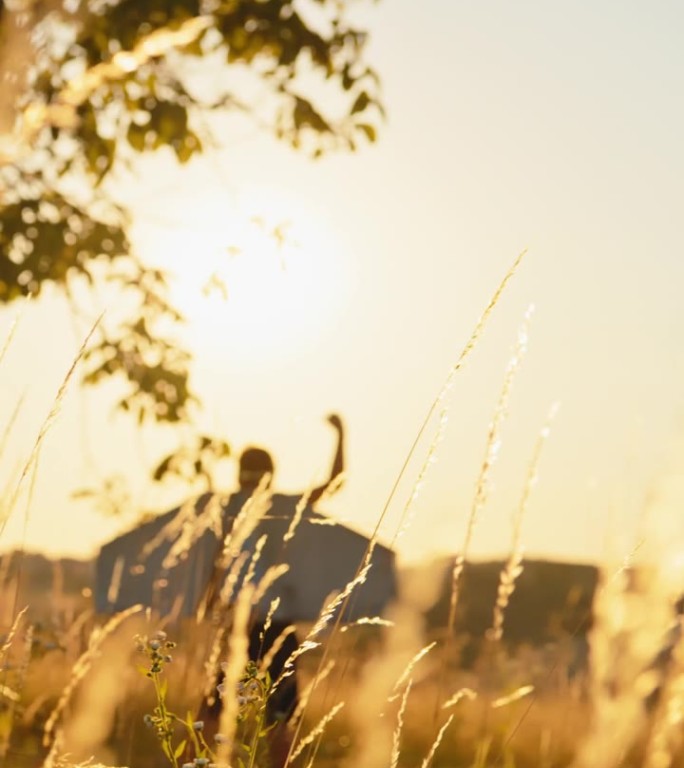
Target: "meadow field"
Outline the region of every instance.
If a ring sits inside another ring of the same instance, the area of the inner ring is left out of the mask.
[[[0,768],[684,768],[684,473],[682,469],[684,109],[679,97],[684,61],[684,3],[392,0],[0,0]]]
[[[494,637],[486,625],[492,621],[498,578],[506,563],[476,564],[465,569],[461,595],[463,610],[452,639],[445,637],[452,561],[400,574],[400,596],[381,624],[335,625],[333,620],[299,659],[298,672],[302,703],[292,722],[294,766],[434,766],[464,768],[593,765],[638,766],[679,765],[679,649],[666,664],[654,664],[660,638],[654,632],[652,611],[657,607],[651,585],[643,594],[612,593],[610,611],[624,611],[626,598],[647,601],[632,619],[592,615],[597,570],[531,561],[507,607],[510,636]],[[98,617],[92,612],[92,564],[75,561],[51,562],[44,557],[17,554],[4,557],[3,603],[2,761],[17,768],[86,765],[126,766],[130,768],[214,764],[215,757],[200,745],[195,759],[167,757],[150,721],[160,703],[154,684],[165,680],[165,706],[181,718],[170,726],[174,747],[187,737],[186,715],[194,722],[207,681],[207,664],[217,626],[188,620],[169,624],[159,617],[137,612],[118,623],[119,617]],[[236,746],[234,765],[269,766],[267,736],[254,732],[255,713],[264,701],[237,706],[235,742],[255,746],[253,763],[247,750]],[[162,627],[171,659],[153,681],[146,674],[150,667],[150,645]],[[298,638],[311,637],[311,624],[298,626]],[[582,653],[587,636],[593,645],[591,659]],[[12,621],[11,605],[27,606]],[[416,592],[432,595],[429,606]],[[651,698],[655,687],[663,688],[660,698]]]

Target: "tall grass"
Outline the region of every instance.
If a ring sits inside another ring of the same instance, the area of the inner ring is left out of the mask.
[[[676,632],[665,664],[655,664],[671,623],[676,595],[665,565],[658,565],[657,551],[635,557],[626,565],[604,565],[590,638],[591,663],[586,674],[572,679],[561,664],[544,656],[545,649],[506,648],[506,615],[523,566],[523,523],[551,422],[551,415],[537,439],[513,518],[510,555],[502,567],[488,631],[478,663],[468,669],[454,664],[460,639],[456,634],[461,582],[477,523],[485,504],[511,388],[528,340],[524,325],[493,413],[462,548],[453,561],[446,632],[433,639],[426,637],[425,609],[434,586],[400,579],[397,600],[384,614],[345,624],[344,613],[368,578],[381,525],[411,460],[436,413],[439,421],[418,476],[401,515],[395,539],[405,534],[415,514],[414,503],[440,445],[448,417],[447,396],[524,254],[520,255],[500,283],[433,401],[385,503],[354,576],[326,601],[316,621],[299,628],[302,639],[280,678],[268,680],[269,655],[253,670],[248,665],[248,628],[251,614],[287,566],[269,568],[259,582],[256,578],[264,537],[251,549],[245,548],[270,508],[269,478],[249,497],[223,542],[214,602],[202,604],[195,621],[177,621],[166,628],[177,632],[178,647],[169,663],[149,677],[134,675],[132,629],[152,634],[165,620],[136,607],[118,614],[100,627],[86,611],[62,625],[56,648],[39,652],[36,625],[27,612],[16,611],[0,650],[5,675],[0,690],[0,720],[6,739],[2,767],[95,768],[125,761],[127,768],[151,768],[166,759],[169,765],[270,767],[268,743],[275,736],[263,719],[265,702],[290,674],[298,674],[303,692],[290,725],[290,745],[285,764],[300,768],[490,768],[494,766],[558,768],[666,768],[679,764],[684,716],[684,640]],[[173,569],[206,531],[220,532],[223,499],[216,495],[199,514],[192,500],[143,552],[148,555],[166,539],[174,541],[164,566]],[[217,696],[217,672],[222,662],[224,671],[218,741],[207,745],[193,716],[204,696]],[[40,450],[88,339],[60,387],[8,503],[11,510],[30,471],[35,471]],[[238,693],[247,673],[259,682],[263,696],[246,708]],[[283,543],[296,536],[308,501],[306,493],[296,509]],[[163,721],[161,743],[143,723]],[[279,605],[271,602],[270,619]]]

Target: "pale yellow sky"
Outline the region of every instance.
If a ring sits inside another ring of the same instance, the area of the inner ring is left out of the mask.
[[[489,423],[524,312],[534,302],[529,349],[514,383],[490,497],[477,526],[473,551],[481,557],[508,551],[511,513],[521,493],[532,448],[552,402],[561,401],[524,525],[523,540],[528,554],[588,560],[601,556],[606,528],[622,533],[629,547],[641,511],[661,476],[682,470],[674,447],[682,434],[684,237],[680,212],[684,181],[684,108],[675,95],[681,90],[683,11],[678,3],[574,3],[563,8],[540,2],[449,3],[394,0],[365,11],[371,33],[370,57],[382,76],[389,119],[374,147],[310,163],[234,118],[217,123],[227,148],[169,172],[160,157],[147,162],[122,187],[138,214],[134,235],[142,254],[169,263],[180,279],[173,291],[191,318],[185,336],[195,353],[194,382],[205,403],[203,426],[224,435],[238,453],[247,443],[262,443],[276,456],[278,488],[293,492],[324,476],[334,447],[323,416],[338,409],[348,425],[348,484],[327,509],[365,531],[372,529],[420,423],[498,282],[522,247],[530,250],[452,391],[448,428],[415,509],[415,521],[398,546],[405,558],[457,550],[461,544]],[[172,442],[168,430],[140,433],[122,417],[110,420],[110,391],[71,391],[44,448],[25,539],[29,549],[88,554],[123,524],[103,519],[68,494],[93,478],[125,473],[137,502],[150,507],[181,500],[181,489],[169,489],[163,499],[146,482],[146,470]],[[2,460],[5,478],[15,470],[45,416],[85,328],[74,329],[63,300],[49,296],[27,309],[2,370],[1,426],[6,423],[20,394],[27,392],[15,433]],[[437,423],[422,443],[382,530],[390,540]],[[279,254],[248,218],[260,214],[271,224],[289,219],[292,245]],[[230,297],[202,299],[201,286],[215,270],[225,279]],[[24,527],[21,505],[3,533],[6,548],[20,542]],[[15,308],[0,312],[0,333],[9,326]],[[225,254],[231,244],[243,248],[238,256]],[[232,467],[221,478],[229,489]]]

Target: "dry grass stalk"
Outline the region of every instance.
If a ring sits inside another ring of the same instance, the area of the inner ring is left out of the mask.
[[[171,569],[186,557],[188,552],[207,530],[212,530],[219,538],[222,534],[221,512],[223,507],[223,500],[221,496],[215,495],[209,499],[204,508],[198,510],[199,498],[193,499],[183,505],[178,515],[163,529],[168,537],[169,533],[175,536],[180,531],[162,563],[163,569]]]
[[[263,629],[261,635],[262,640],[272,623],[273,617],[279,606],[281,601],[279,596],[271,601],[267,614],[264,621]]]
[[[74,692],[80,682],[89,671],[94,660],[98,655],[103,642],[109,636],[128,618],[141,610],[142,606],[137,605],[130,608],[116,615],[101,628],[96,628],[91,634],[88,647],[84,653],[80,656],[73,668],[71,676],[58,701],[47,720],[43,732],[43,742],[47,747],[53,735],[56,724],[65,708],[69,703]]]
[[[261,556],[264,547],[268,538],[268,534],[263,534],[257,541],[254,547],[254,550],[249,562],[248,568],[245,577],[245,583],[252,583],[256,572],[256,567]]]
[[[244,672],[248,659],[248,628],[254,589],[253,585],[247,583],[240,591],[235,602],[233,617],[233,623],[230,634],[223,683],[224,689],[222,699],[223,703],[219,725],[219,732],[225,737],[218,746],[217,755],[217,762],[221,764],[225,763],[229,764],[234,745],[239,707],[237,692],[238,684]]]
[[[397,490],[428,424],[438,407],[442,407],[445,399],[453,384],[455,378],[476,345],[494,309],[498,303],[508,283],[512,278],[527,252],[526,249],[520,252],[498,285],[483,312],[480,316],[469,338],[449,372],[438,394],[432,402],[401,467],[377,520],[364,556],[357,571],[357,578],[360,573],[370,562],[372,555],[380,530]],[[345,600],[333,630],[333,634],[339,630],[340,620],[346,606],[347,596]],[[326,660],[324,655],[321,664]]]
[[[259,663],[259,669],[262,673],[269,669],[276,655],[283,646],[287,638],[296,632],[296,627],[292,624],[283,629]],[[294,671],[293,665],[294,659],[289,658],[284,666],[286,667],[277,680],[273,681],[272,691],[276,688],[285,677],[290,676]]]
[[[299,697],[299,701],[292,715],[291,722],[295,723],[299,721],[310,699],[318,685],[328,677],[336,665],[335,661],[331,660],[322,668],[303,690]]]
[[[673,764],[677,754],[682,745],[682,724],[684,720],[684,634],[681,616],[679,616],[676,628],[678,636],[673,648],[670,662],[666,671],[661,694],[661,700],[657,709],[651,731],[645,762],[645,768],[670,768]]]
[[[390,547],[394,546],[398,539],[402,537],[410,527],[415,516],[415,504],[425,483],[425,479],[429,469],[435,462],[438,448],[443,439],[448,421],[448,409],[445,405],[441,410],[436,432],[431,442],[425,459],[408,500],[405,505],[400,518],[396,533],[390,543]]]
[[[24,304],[15,315],[10,325],[9,330],[2,347],[0,350],[0,364],[2,363],[10,347],[16,333],[17,328],[22,315],[31,299],[30,294]]]
[[[355,588],[365,582],[371,566],[370,560],[373,550],[373,543],[372,539],[366,553],[366,559],[363,565],[357,571],[355,576],[336,597],[332,598],[322,609],[316,622],[305,638],[285,662],[283,671],[274,684],[274,689],[284,679],[293,673],[295,661],[303,654],[319,646],[313,639],[319,635],[331,621],[336,612],[338,612],[331,636],[319,663],[315,677],[316,679],[327,663],[329,651],[332,646],[332,639],[340,626],[341,618],[349,598]],[[295,738],[299,736],[302,720],[300,720],[295,729]],[[320,741],[313,752],[315,756]],[[288,759],[292,759],[292,748],[291,751]],[[302,714],[307,710],[305,704]]]
[[[28,609],[28,605],[23,608],[16,615],[12,625],[5,641],[0,649],[0,665],[2,665],[6,655],[12,644],[17,632],[20,623],[25,614]]]
[[[34,624],[28,624],[21,648],[21,655],[17,670],[16,691],[5,684],[6,677],[9,666],[6,662],[5,655],[11,646],[19,625],[20,620],[26,610],[25,608],[16,618],[0,654],[2,665],[3,682],[0,687],[5,701],[3,705],[3,717],[9,725],[9,729],[3,736],[0,746],[0,757],[4,761],[7,755],[10,745],[12,731],[20,702],[23,695],[32,654],[34,638]]]
[[[526,249],[521,251],[495,290],[483,312],[480,316],[469,338],[455,362],[450,369],[444,382],[437,395],[431,404],[401,467],[378,519],[371,538],[371,543],[376,540],[392,501],[421,439],[436,410],[442,407],[445,399],[452,387],[456,376],[475,347],[494,309],[498,303],[508,283],[515,273],[526,253]]]
[[[603,575],[594,602],[595,622],[590,634],[592,669],[590,690],[592,709],[591,725],[586,738],[576,754],[573,768],[617,768],[622,765],[630,749],[635,745],[644,725],[646,700],[660,681],[662,673],[652,668],[652,660],[657,656],[669,621],[670,597],[657,569],[635,568],[630,572],[625,572],[618,578]]]
[[[475,493],[467,523],[466,534],[461,553],[456,557],[452,575],[450,603],[447,630],[447,639],[452,637],[455,624],[456,612],[459,597],[461,576],[469,553],[474,533],[480,514],[488,499],[491,472],[500,448],[500,429],[507,415],[509,399],[513,381],[527,347],[529,320],[531,316],[532,306],[527,311],[522,325],[519,331],[515,350],[506,370],[502,387],[488,431],[483,462],[476,483]]]
[[[304,512],[309,502],[313,489],[309,487],[299,500],[295,508],[295,511],[292,520],[284,537],[282,542],[287,543],[293,538],[301,520]]]
[[[242,570],[247,562],[249,557],[249,553],[243,551],[238,557],[234,559],[219,593],[220,601],[221,605],[225,607],[232,601]]]
[[[54,764],[54,768],[118,768],[114,766],[108,766],[98,762],[93,762],[92,759],[83,762],[73,763],[66,755],[58,758]],[[122,766],[119,768],[126,768]],[[46,766],[42,767],[46,768]]]
[[[306,737],[302,738],[292,751],[287,760],[287,765],[291,764],[303,751],[306,747],[312,744],[318,737],[322,735],[325,729],[330,722],[346,704],[343,702],[339,702],[327,713],[309,733]]]
[[[502,639],[505,612],[515,587],[515,581],[523,570],[522,566],[523,554],[521,543],[522,535],[522,523],[529,504],[532,491],[537,481],[539,464],[543,449],[550,432],[551,424],[559,408],[555,403],[551,408],[544,425],[536,441],[526,477],[521,498],[513,516],[511,552],[505,566],[501,573],[494,610],[493,623],[488,635],[493,640],[498,642]]]
[[[67,758],[61,754],[63,747],[63,738],[61,730],[58,730],[55,734],[51,747],[42,764],[42,768],[61,768],[67,764],[66,762]]]
[[[416,666],[435,646],[437,642],[432,642],[421,649],[412,657],[400,675],[395,684],[392,693],[388,698],[388,701],[394,701],[398,696],[398,691],[410,678]]]
[[[177,514],[153,537],[144,545],[141,551],[140,559],[144,560],[164,542],[168,540],[179,538],[185,527],[186,521],[191,521],[196,517],[195,512],[197,502],[197,498],[191,498],[182,504]]]
[[[491,703],[491,707],[495,709],[504,707],[529,695],[536,689],[531,685],[521,686],[510,694],[496,699]]]
[[[341,628],[341,633],[344,633],[358,626],[371,626],[392,627],[395,625],[393,621],[387,620],[379,616],[372,617],[362,617],[353,622],[350,623]]]
[[[477,697],[477,693],[470,688],[466,687],[460,689],[443,704],[441,708],[445,709],[454,706],[463,699],[473,700]]]
[[[319,617],[307,636],[307,640],[310,640],[318,635],[330,622],[338,608],[342,607],[338,616],[338,620],[342,613],[347,600],[354,590],[356,588],[365,582],[371,566],[371,562],[366,562],[364,566],[339,594],[328,602],[320,612]]]
[[[111,607],[116,603],[119,594],[125,563],[125,558],[122,554],[116,560],[113,567],[111,580],[107,592],[107,601]]]
[[[98,753],[106,744],[116,722],[116,714],[130,694],[130,659],[133,648],[130,639],[130,628],[128,631],[120,632],[107,638],[106,642],[101,645],[101,652],[81,682],[78,691],[69,707],[68,717],[62,717],[62,728],[65,750],[75,758],[81,760]]]
[[[5,455],[6,448],[19,415],[25,399],[25,395],[22,395],[18,400],[13,409],[9,419],[0,439],[0,458]]]
[[[271,475],[267,473],[263,476],[254,492],[247,500],[237,515],[231,528],[225,538],[223,548],[223,564],[227,567],[241,553],[246,542],[270,508],[272,495],[269,487],[271,480]]]
[[[390,763],[390,768],[396,768],[398,764],[400,753],[401,734],[403,729],[405,712],[408,699],[412,686],[412,681],[410,678],[405,687],[400,706],[397,715],[397,723],[393,732],[392,749]]]
[[[450,725],[454,718],[453,713],[441,727],[431,746],[429,751],[425,758],[421,764],[421,768],[429,768],[446,731]]]
[[[221,625],[215,633],[207,660],[204,666],[204,680],[203,697],[207,699],[208,706],[212,706],[215,702],[216,698],[215,694],[217,682],[224,637],[226,629]]]
[[[256,586],[253,598],[253,605],[256,606],[260,603],[274,583],[289,571],[289,567],[286,563],[269,567],[262,578]],[[274,600],[269,606],[269,611],[271,619],[279,604],[281,598],[276,598],[278,603],[274,605]]]
[[[87,346],[100,323],[103,315],[100,315],[85,338],[63,380],[54,399],[52,407],[40,428],[32,449],[22,469],[9,502],[4,511],[3,519],[0,523],[0,534],[4,528],[6,521],[11,514],[16,504],[27,476],[37,462],[41,447],[49,430],[57,416],[69,385],[77,367],[86,350]]]

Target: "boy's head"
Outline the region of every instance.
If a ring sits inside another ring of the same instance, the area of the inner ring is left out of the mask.
[[[251,447],[244,450],[241,455],[239,461],[239,474],[238,483],[241,490],[253,491],[259,484],[266,474],[274,475],[274,464],[271,456],[266,450],[255,447]]]

